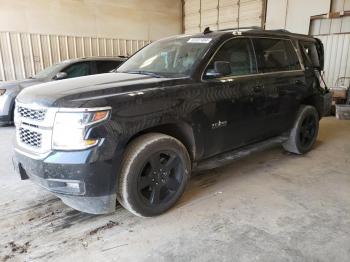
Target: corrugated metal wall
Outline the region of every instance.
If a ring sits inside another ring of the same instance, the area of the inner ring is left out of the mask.
[[[328,86],[333,86],[336,84],[336,80],[340,77],[350,77],[350,15],[345,17],[338,18],[332,19],[317,19],[311,21],[310,34],[317,37],[322,40],[325,48],[325,80]]]
[[[131,40],[93,37],[85,37],[58,35],[48,35],[10,32],[0,32],[0,80],[4,81],[22,79],[33,75],[45,68],[53,64],[63,60],[81,57],[98,56],[119,56],[117,55],[129,56],[144,46],[151,42],[147,40]]]
[[[208,26],[212,29],[220,29],[236,27],[259,26],[260,28],[263,24],[265,7],[265,0],[185,0],[184,9],[184,25],[185,33],[194,33],[201,32]]]

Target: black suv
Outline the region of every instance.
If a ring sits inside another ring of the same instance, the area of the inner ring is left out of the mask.
[[[94,214],[111,212],[115,209],[117,201],[134,214],[141,216],[153,216],[161,214],[173,206],[183,193],[192,171],[216,167],[238,157],[280,142],[289,153],[304,154],[312,148],[317,137],[320,119],[330,106],[330,93],[320,85],[320,73],[323,69],[323,45],[319,40],[305,35],[299,35],[280,30],[268,31],[255,29],[243,31],[232,29],[212,32],[207,28],[204,33],[193,35],[181,35],[154,42],[132,56],[116,72],[60,81],[27,88],[17,97],[15,115],[17,141],[15,146],[16,164],[22,179],[30,179],[57,195],[68,205],[78,210]]]

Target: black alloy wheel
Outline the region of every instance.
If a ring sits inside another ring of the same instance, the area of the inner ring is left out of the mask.
[[[178,190],[180,186],[182,179],[183,173],[182,175],[183,165],[179,156],[175,152],[169,151],[159,151],[149,157],[144,166],[138,178],[138,191],[139,195],[147,204],[152,205],[166,204]]]
[[[299,137],[300,141],[302,147],[309,147],[311,143],[313,143],[317,128],[316,120],[314,116],[312,115],[308,115],[303,121],[301,125]]]

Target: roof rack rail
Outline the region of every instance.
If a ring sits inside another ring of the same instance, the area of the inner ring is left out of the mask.
[[[211,30],[210,27],[206,27],[203,32],[203,34],[207,34],[215,31],[235,31],[251,29],[254,30],[265,30],[261,27],[257,26],[253,26],[249,27],[245,27],[229,28],[215,30]]]
[[[263,28],[258,26],[252,26],[248,27],[242,27],[230,28],[220,29],[216,31],[228,31],[243,30],[249,29],[256,30],[263,30]]]
[[[290,31],[285,29],[277,29],[273,30],[269,30],[272,31],[277,32],[281,32],[290,33]]]

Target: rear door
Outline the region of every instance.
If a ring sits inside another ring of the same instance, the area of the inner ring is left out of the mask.
[[[295,115],[298,109],[301,91],[303,89],[305,89],[305,76],[301,66],[300,61],[291,40],[285,39],[263,38],[255,38],[253,41],[258,63],[258,70],[261,75],[261,80],[263,84],[265,97],[265,103],[262,109],[265,116],[265,123],[263,129],[266,137],[271,137],[282,133],[290,128],[294,121]]]

